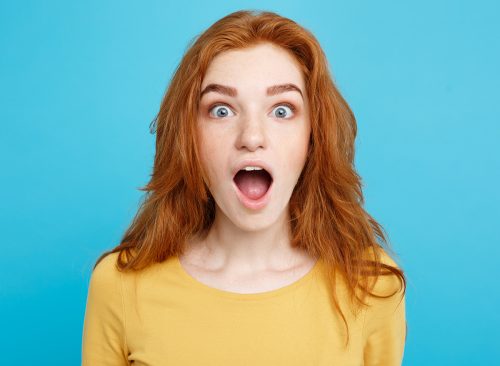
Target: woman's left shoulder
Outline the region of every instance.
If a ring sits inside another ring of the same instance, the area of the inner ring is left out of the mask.
[[[386,309],[400,306],[402,301],[404,304],[404,296],[406,284],[406,279],[402,268],[398,263],[393,255],[391,255],[389,251],[382,247],[378,247],[379,257],[380,262],[383,266],[381,274],[376,277],[374,286],[372,291],[377,297],[372,297],[371,304],[379,303],[381,305],[386,306]],[[393,307],[387,305],[393,303]]]

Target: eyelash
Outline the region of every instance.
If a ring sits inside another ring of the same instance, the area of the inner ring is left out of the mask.
[[[273,109],[279,106],[283,106],[282,105],[289,107],[291,111],[295,113],[296,109],[297,108],[293,105],[287,102],[281,102],[283,103],[279,103],[273,106]],[[215,103],[211,105],[208,109],[208,112],[210,115],[210,111],[216,107],[220,106],[224,106],[228,107],[232,109],[228,104],[218,102],[220,103]],[[290,119],[288,118],[280,118],[283,119]],[[220,117],[216,117],[214,118],[218,118]]]

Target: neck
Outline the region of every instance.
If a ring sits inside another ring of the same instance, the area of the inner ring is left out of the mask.
[[[244,230],[236,226],[217,208],[214,222],[206,238],[193,240],[189,243],[187,256],[189,261],[212,271],[222,270],[233,273],[254,273],[262,271],[283,271],[304,262],[305,254],[302,250],[291,247],[289,219],[287,208],[276,222],[265,228],[257,230]]]

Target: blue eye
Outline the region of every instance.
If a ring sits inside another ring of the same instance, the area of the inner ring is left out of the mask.
[[[292,117],[295,111],[295,107],[288,103],[284,103],[276,106],[273,110],[274,116],[280,119],[288,119]],[[235,115],[232,111],[227,105],[223,104],[217,104],[212,106],[209,110],[210,117],[218,118],[222,118]]]
[[[277,117],[281,119],[285,119],[290,118],[290,115],[293,115],[293,112],[295,109],[292,105],[288,104],[284,104],[277,106],[274,110],[274,115]],[[288,108],[289,112],[287,110]]]
[[[226,117],[232,112],[227,106],[223,105],[214,105],[209,111],[210,115],[215,117]],[[213,110],[215,110],[215,116],[212,113]]]

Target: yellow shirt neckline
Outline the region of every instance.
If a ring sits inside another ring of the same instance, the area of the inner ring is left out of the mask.
[[[183,267],[178,256],[174,256],[173,263],[180,275],[192,285],[198,289],[207,293],[210,293],[216,296],[232,299],[241,300],[257,300],[264,299],[286,294],[293,291],[307,283],[310,282],[318,271],[320,266],[320,259],[318,259],[312,268],[304,275],[292,283],[276,289],[268,291],[253,293],[240,293],[224,290],[209,286],[209,285],[201,282],[189,274]]]

